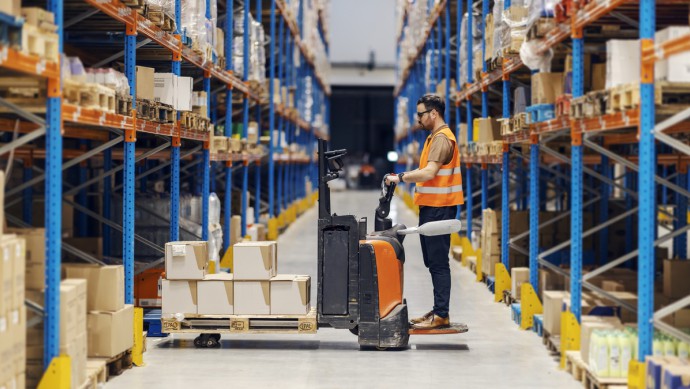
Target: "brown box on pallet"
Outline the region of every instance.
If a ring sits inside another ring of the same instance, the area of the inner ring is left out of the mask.
[[[164,279],[162,282],[162,314],[189,314],[196,315],[198,311],[197,281],[175,280],[170,280]]]
[[[120,311],[124,306],[124,267],[120,265],[101,266],[88,264],[64,264],[63,267],[67,278],[82,279],[87,280],[87,311]]]
[[[624,285],[618,281],[606,280],[602,282],[602,288],[604,291],[613,292],[617,292],[624,291]]]
[[[672,260],[668,259],[663,261],[663,291],[664,295],[672,299],[682,298],[690,295],[690,284],[687,279],[690,279],[690,260]]]
[[[133,347],[133,338],[134,340],[133,326],[134,310],[133,305],[127,304],[122,309],[113,312],[95,311],[89,312],[87,320],[88,346],[88,357],[100,357],[111,358]]]
[[[197,283],[198,308],[198,314],[215,315],[229,315],[234,314],[233,275],[226,273],[220,273],[208,275],[203,280]]]
[[[13,16],[21,16],[21,0],[2,0],[0,3],[0,12]]]
[[[563,73],[537,73],[532,76],[531,89],[532,105],[549,104],[554,104],[557,97],[563,94]]]
[[[26,307],[23,306],[10,313],[8,320],[12,337],[10,342],[13,349],[13,358],[14,374],[16,375],[24,373],[26,369],[26,356],[27,342],[26,319]]]
[[[86,378],[87,348],[87,334],[83,332],[76,336],[67,344],[60,346],[60,354],[65,354],[70,357],[71,369],[71,388],[78,388],[85,382]],[[83,318],[81,322],[86,322]]]
[[[520,267],[516,268],[511,268],[511,294],[513,298],[520,300],[521,298],[521,285],[526,282],[529,282],[530,273],[530,269],[526,267]]]
[[[242,240],[241,229],[241,224],[242,220],[240,215],[232,216],[231,221],[230,238],[230,242],[231,246],[241,241]]]
[[[240,281],[234,280],[234,310],[236,315],[267,315],[271,313],[270,308],[270,281]]]
[[[308,314],[311,308],[310,296],[311,288],[311,280],[310,276],[300,275],[278,275],[270,280],[270,298],[271,314],[276,315],[289,315]]]
[[[233,246],[233,263],[234,267],[233,271],[235,280],[269,280],[277,274],[277,244],[273,241],[265,241],[263,242],[241,242]]]
[[[136,97],[139,99],[154,101],[154,83],[155,69],[147,67],[140,66],[136,66]]]
[[[582,359],[585,363],[589,365],[589,352],[591,335],[594,330],[603,329],[619,329],[623,327],[621,321],[616,317],[590,316],[581,316],[581,323],[580,348]]]
[[[183,241],[179,242],[168,242],[165,246],[165,260],[166,278],[170,280],[202,280],[207,273],[208,261],[208,246],[207,242],[199,241]]]
[[[551,335],[559,335],[561,331],[561,315],[564,297],[569,296],[569,293],[564,291],[552,291],[546,290],[542,292],[543,302],[543,329]]]
[[[41,228],[29,228],[25,229],[13,228],[9,228],[8,233],[16,234],[25,240],[25,289],[42,290],[45,286],[45,229]]]

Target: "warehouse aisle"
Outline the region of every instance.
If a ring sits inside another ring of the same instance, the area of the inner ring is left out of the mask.
[[[458,388],[581,388],[581,384],[566,373],[557,369],[557,362],[550,356],[535,333],[522,331],[511,321],[508,308],[501,304],[494,304],[485,285],[474,282],[472,274],[451,259],[453,280],[451,320],[468,323],[470,333],[459,335],[411,337],[411,350],[392,352],[359,352],[355,336],[344,330],[322,329],[316,335],[224,336],[221,349],[195,349],[192,343],[193,336],[178,336],[161,339],[149,339],[148,350],[145,354],[146,367],[133,369],[109,382],[106,388],[215,388],[224,387],[247,388],[396,388],[429,387]],[[316,275],[316,208],[312,208],[289,228],[279,239],[279,272]],[[405,293],[412,317],[424,313],[432,307],[432,289],[429,275],[422,262],[420,245],[417,236],[406,240]],[[333,211],[340,214],[351,213],[369,217],[369,228],[373,228],[373,213],[377,204],[378,192],[333,192]],[[391,215],[394,221],[416,226],[416,216],[397,199],[392,206]],[[312,300],[316,301],[316,279],[312,284]]]

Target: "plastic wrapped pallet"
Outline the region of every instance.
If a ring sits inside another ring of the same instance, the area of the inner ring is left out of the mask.
[[[528,31],[540,18],[553,18],[555,15],[555,7],[558,0],[525,0],[528,5],[528,14],[527,27]]]
[[[491,56],[493,58],[498,58],[502,57],[502,49],[504,45],[504,38],[505,32],[508,28],[506,24],[503,23],[504,5],[503,0],[497,0],[494,4],[492,18],[493,28],[491,53],[487,53],[487,56]]]

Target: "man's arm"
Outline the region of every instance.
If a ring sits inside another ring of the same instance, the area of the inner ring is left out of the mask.
[[[406,183],[416,183],[429,181],[435,177],[442,166],[441,163],[433,161],[429,161],[426,167],[422,169],[417,169],[413,171],[407,172],[404,174],[403,181]],[[398,184],[399,180],[397,175],[389,175],[386,179],[387,184],[392,182]]]

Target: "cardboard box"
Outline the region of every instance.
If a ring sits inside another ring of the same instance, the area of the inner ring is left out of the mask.
[[[661,319],[666,323],[671,325],[674,327],[681,329],[690,329],[690,308],[686,308],[677,311]]]
[[[26,229],[10,228],[8,232],[19,236],[25,240],[25,288],[30,289],[41,290],[45,288],[45,229],[41,228],[30,228]]]
[[[241,231],[241,225],[242,221],[241,216],[237,215],[232,216],[231,220],[230,239],[231,245],[234,245],[242,240]]]
[[[634,307],[637,307],[638,301],[638,296],[633,293],[623,291],[619,292],[611,291],[613,292],[609,292],[610,295],[618,300],[628,304]],[[621,307],[620,308],[621,319],[623,323],[637,323],[637,313]],[[620,305],[617,302],[611,301],[603,297],[601,300],[605,305],[614,306]]]
[[[202,280],[207,273],[208,259],[209,258],[207,242],[201,241],[183,241],[179,242],[170,242],[165,244],[165,262],[166,278],[170,280]]]
[[[270,295],[271,315],[298,315],[310,313],[311,305],[310,299],[311,287],[311,281],[310,276],[302,275],[278,275],[270,280]]]
[[[253,121],[252,121],[248,123],[247,132],[247,142],[250,144],[255,144],[258,142],[259,138],[259,132],[258,123]]]
[[[273,241],[266,241],[262,242],[242,242],[238,243],[233,246],[233,257],[234,267],[233,271],[235,280],[269,280],[277,274],[277,244]]]
[[[474,122],[478,124],[475,128],[474,126],[477,136],[475,140],[481,143],[487,143],[503,139],[502,138],[500,132],[500,123],[495,119],[490,117],[488,118],[476,118]]]
[[[83,279],[64,279],[60,285],[61,294],[60,307],[61,333],[61,343],[65,344],[69,343],[72,339],[86,332],[87,294],[87,281]],[[63,326],[63,311],[66,317]]]
[[[690,52],[684,52],[675,54],[666,59],[658,61],[655,66],[655,80],[674,82],[690,82]],[[690,27],[686,26],[672,26],[655,33],[655,43],[659,44],[669,40],[674,39],[686,35],[690,33]]]
[[[14,351],[13,358],[14,374],[18,375],[25,372],[26,368],[27,331],[26,330],[26,307],[23,306],[12,311],[10,315],[9,322],[11,329],[12,336],[11,343]]]
[[[687,365],[687,362],[675,357],[647,356],[645,360],[646,362],[646,389],[661,389],[662,387],[663,378],[665,369],[674,366],[682,366]]]
[[[549,104],[554,104],[557,97],[563,94],[563,73],[540,73],[532,74],[531,83],[531,99],[532,105]]]
[[[136,66],[136,98],[144,100],[154,101],[155,97],[155,90],[154,86],[155,74],[155,69],[147,67],[140,66]]]
[[[172,73],[155,73],[153,79],[153,95],[154,101],[169,105],[176,109],[177,105],[177,99],[176,95],[177,91],[177,83],[178,77]]]
[[[585,363],[589,364],[589,354],[591,334],[592,334],[594,330],[603,329],[619,329],[623,328],[622,324],[617,317],[589,316],[581,316],[581,337],[580,348],[582,359]]]
[[[11,310],[13,306],[14,294],[13,286],[14,282],[14,274],[13,270],[14,260],[13,239],[14,235],[5,235],[0,238],[0,316]]]
[[[164,270],[162,269],[149,269],[137,275],[135,279],[135,288],[134,292],[135,302],[135,306],[142,307],[161,307],[162,302],[161,293]]]
[[[662,383],[661,387],[671,389],[690,389],[690,366],[684,365],[672,365],[664,367],[663,372]]]
[[[543,329],[553,336],[556,335],[560,335],[561,331],[561,317],[564,298],[569,297],[569,293],[564,291],[543,291],[542,295],[543,297]]]
[[[640,82],[641,66],[641,53],[639,40],[607,40],[606,51],[607,58],[606,67],[606,90],[620,85]]]
[[[512,285],[511,290],[511,294],[513,298],[520,300],[521,292],[521,285],[524,283],[529,282],[530,273],[530,269],[525,267],[520,267],[516,268],[511,268],[511,283]]]
[[[216,38],[214,47],[216,52],[217,57],[224,57],[225,55],[225,48],[224,46],[225,42],[225,38],[224,31],[216,26],[215,32],[215,36]]]
[[[204,280],[197,283],[198,308],[198,314],[219,315],[230,315],[234,314],[234,294],[233,275],[226,273],[219,273],[217,274],[207,275]]]
[[[270,281],[237,281],[235,278],[234,285],[234,311],[236,315],[267,315],[271,313],[270,294]]]
[[[192,100],[193,82],[193,78],[189,77],[177,77],[176,83],[175,96],[176,100],[175,101],[174,108],[179,111],[192,111]]]
[[[87,334],[84,332],[77,336],[69,343],[60,347],[60,353],[69,355],[72,368],[71,371],[71,387],[76,388],[80,387],[85,382],[86,378],[87,348]]]
[[[125,295],[124,286],[124,267],[121,265],[115,265],[103,266],[88,264],[65,264],[63,267],[67,278],[83,279],[87,279],[87,311],[120,311],[124,306]]]
[[[687,281],[690,277],[690,260],[669,260],[671,259],[663,261],[663,292],[666,297],[673,299],[679,299],[690,295],[690,285]]]
[[[604,280],[606,281],[602,281],[602,288],[604,291],[613,292],[617,292],[624,291],[624,285],[617,281]]]
[[[0,12],[10,15],[15,16],[21,16],[21,0],[4,0],[0,2]],[[4,209],[4,202],[3,207]],[[3,192],[4,195],[4,189]],[[4,220],[4,218],[1,219]],[[3,180],[4,182],[4,177]]]
[[[134,338],[133,327],[134,310],[133,305],[128,304],[118,311],[112,312],[89,312],[87,321],[88,335],[88,357],[101,357],[112,358],[132,347]]]
[[[197,281],[179,281],[166,279],[162,281],[162,314],[192,314],[196,315],[198,310],[197,285]]]

